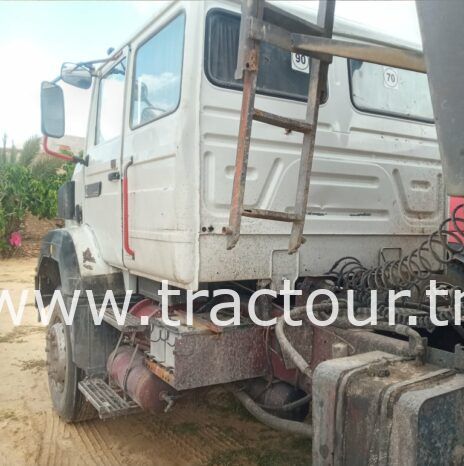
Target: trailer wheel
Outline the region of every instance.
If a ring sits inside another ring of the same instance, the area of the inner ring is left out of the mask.
[[[84,373],[73,363],[72,356],[72,350],[70,332],[70,326],[66,325],[63,319],[59,306],[55,306],[47,329],[46,342],[46,354],[48,373],[49,388],[53,406],[55,410],[64,421],[72,423],[91,419],[97,416],[97,413],[91,405],[86,401],[84,397],[78,389],[78,382],[84,378]]]

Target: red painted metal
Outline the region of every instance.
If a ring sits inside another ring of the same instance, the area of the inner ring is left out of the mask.
[[[153,317],[161,317],[161,309],[159,305],[154,303],[151,299],[147,298],[138,302],[132,306],[129,312],[134,316],[141,318],[142,316]]]
[[[142,352],[138,351],[134,354],[134,347],[123,345],[118,348],[115,355],[111,354],[107,363],[107,367],[110,378],[122,389],[143,409],[152,412],[162,412],[166,406],[164,399],[166,395],[176,395],[176,391],[153,373],[145,366],[145,358]]]
[[[290,369],[286,368],[285,363],[281,355],[274,349],[270,353],[270,358],[272,367],[272,375],[276,378],[280,380],[284,381],[296,387],[306,388],[301,377],[299,376],[299,372],[295,369]],[[277,347],[278,343],[276,341],[273,346]]]
[[[456,207],[464,203],[464,198],[460,197],[450,196],[449,199],[449,215],[451,216]],[[455,231],[457,230],[451,221],[448,227],[449,230],[453,232],[464,242],[464,237]],[[458,240],[452,235],[448,235],[448,242],[453,243],[458,243]],[[464,222],[457,222],[460,229],[464,231]]]
[[[133,163],[132,157],[131,160],[125,165],[122,183],[123,195],[123,244],[125,252],[129,255],[134,259],[135,253],[131,248],[129,242],[129,218],[128,183],[128,179],[127,175],[128,169]]]
[[[43,140],[43,144],[44,152],[48,155],[67,161],[74,162],[76,158],[73,156],[68,155],[53,151],[48,147],[48,137],[44,136]]]
[[[151,318],[152,317],[161,317],[161,308],[150,299],[146,298],[138,302],[131,307],[129,311],[129,314],[140,319],[140,318],[145,317]],[[146,350],[148,351],[150,347],[150,338],[149,333],[144,331],[137,333],[134,340],[134,344],[139,344],[140,349]]]

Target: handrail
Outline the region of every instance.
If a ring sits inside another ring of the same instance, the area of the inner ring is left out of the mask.
[[[133,258],[134,260],[135,256],[135,252],[131,248],[129,242],[129,214],[128,191],[128,179],[127,175],[128,169],[133,163],[133,156],[130,160],[125,166],[123,172],[122,186],[123,192],[123,244],[125,252]]]

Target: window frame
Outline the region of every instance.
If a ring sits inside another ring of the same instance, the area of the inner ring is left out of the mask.
[[[421,117],[408,116],[400,113],[372,109],[363,107],[356,104],[354,99],[352,78],[351,67],[350,62],[351,64],[352,59],[346,58],[349,87],[350,100],[354,109],[358,111],[363,114],[381,116],[386,116],[409,121],[418,122],[431,125],[435,125],[435,120]]]
[[[217,79],[212,75],[210,66],[209,53],[210,48],[211,16],[219,14],[240,18],[240,13],[222,8],[212,8],[207,11],[205,22],[204,48],[203,61],[203,70],[208,81],[215,86],[222,88],[243,92],[243,85],[228,82]],[[257,86],[256,94],[292,101],[306,103],[308,99],[308,95],[304,97],[294,94],[272,91],[261,90]],[[324,99],[320,102],[320,106],[326,104],[329,98],[329,84],[327,79],[327,84],[325,92],[323,94]],[[310,67],[309,77],[311,73],[311,69]],[[309,82],[308,84],[308,92],[309,94]]]
[[[129,129],[134,130],[140,128],[166,117],[174,113],[178,110],[182,98],[183,78],[185,47],[185,36],[187,15],[184,8],[165,22],[136,47],[132,55],[131,73],[130,94],[129,103],[130,107],[129,112]],[[133,125],[133,100],[132,100],[135,90],[137,57],[139,52],[142,47],[173,22],[181,16],[184,17],[182,40],[181,65],[180,70],[179,95],[176,106],[172,110],[146,122],[144,122],[138,125]]]
[[[98,82],[98,88],[97,103],[95,125],[94,143],[94,147],[99,146],[115,139],[118,137],[122,137],[124,130],[124,108],[126,96],[126,88],[128,76],[128,64],[129,62],[127,54],[123,54],[121,58],[115,63],[103,74],[99,77]],[[113,69],[121,64],[126,59],[126,70],[124,78],[123,106],[123,110],[121,122],[121,134],[110,139],[105,140],[101,142],[98,141],[99,130],[100,126],[101,106],[101,84],[104,79],[108,76]]]

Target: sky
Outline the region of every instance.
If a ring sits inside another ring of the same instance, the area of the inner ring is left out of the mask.
[[[9,139],[8,146],[13,141],[18,148],[29,136],[40,133],[40,83],[44,80],[51,80],[59,75],[61,64],[66,61],[73,62],[105,57],[108,47],[118,47],[154,16],[160,7],[160,1],[96,1],[92,0],[78,1],[11,1],[0,1],[0,56],[2,60],[0,67],[0,136],[6,133]],[[358,1],[338,0],[336,10],[336,17],[342,17],[415,42],[420,42],[420,35],[413,1]],[[66,108],[66,134],[85,137],[90,92],[64,85]],[[293,3],[317,9],[317,2],[297,1]]]

